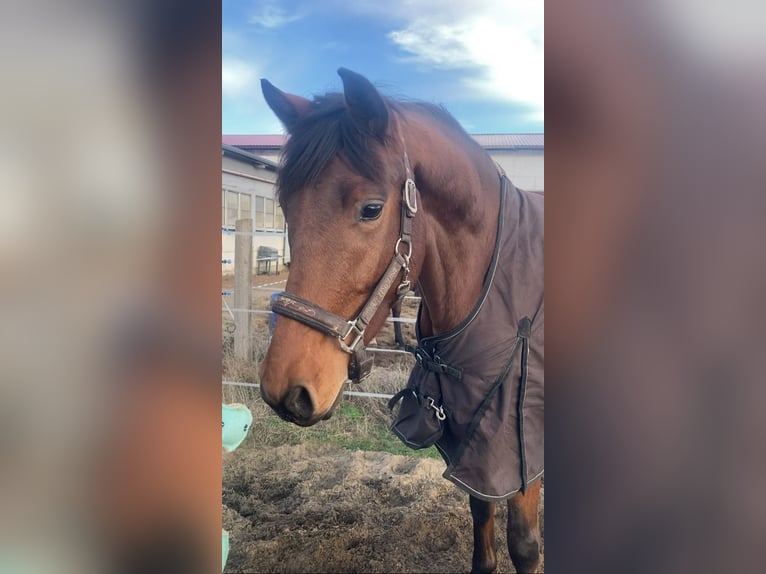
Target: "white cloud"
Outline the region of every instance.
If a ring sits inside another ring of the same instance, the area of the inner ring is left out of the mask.
[[[249,94],[256,88],[256,82],[258,75],[256,68],[250,63],[239,59],[224,59],[222,62],[222,95],[227,98],[236,99]]]
[[[428,0],[414,3],[403,0],[398,13],[407,20],[405,26],[389,33],[388,38],[409,55],[411,59],[418,63],[444,69],[454,69],[465,76],[463,82],[467,89],[488,99],[525,104],[531,108],[530,119],[542,119],[544,104],[543,0],[487,0],[475,2],[445,2],[439,9]]]
[[[258,7],[248,18],[249,23],[272,29],[280,27],[303,18],[304,14],[302,10],[289,13],[274,0],[265,0],[257,3]]]

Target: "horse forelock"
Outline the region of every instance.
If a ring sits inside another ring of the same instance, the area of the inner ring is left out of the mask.
[[[299,120],[292,130],[283,152],[282,161],[277,183],[279,199],[283,202],[301,189],[313,186],[330,161],[337,156],[341,156],[349,166],[361,176],[371,181],[382,182],[386,177],[386,149],[392,141],[382,141],[360,130],[348,113],[342,93],[329,93],[314,97],[309,113]],[[463,141],[466,146],[482,149],[464,130],[454,117],[442,106],[420,101],[401,101],[383,97],[387,107],[397,116],[404,118],[412,114],[434,120],[438,129],[446,129]],[[396,139],[393,147],[398,149],[402,136],[398,133],[395,138],[388,136],[389,140]]]
[[[282,202],[301,189],[314,185],[322,172],[333,158],[342,155],[352,169],[368,180],[379,181],[383,179],[385,170],[385,162],[379,149],[383,143],[360,130],[346,111],[343,94],[337,92],[314,97],[310,112],[295,125],[285,146],[277,184],[279,197]]]

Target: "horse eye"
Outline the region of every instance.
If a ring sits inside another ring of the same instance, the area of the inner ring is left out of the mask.
[[[360,221],[371,221],[377,219],[381,215],[383,207],[383,203],[371,203],[364,206],[361,211],[360,217]]]

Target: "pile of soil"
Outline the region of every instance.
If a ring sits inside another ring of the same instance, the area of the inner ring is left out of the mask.
[[[440,476],[445,467],[442,461],[378,452],[349,451],[324,443],[239,450],[223,459],[223,527],[230,532],[230,550],[226,573],[281,572],[469,572],[472,552],[472,525],[467,495]],[[499,504],[497,512],[498,572],[514,572],[505,545],[506,504]]]

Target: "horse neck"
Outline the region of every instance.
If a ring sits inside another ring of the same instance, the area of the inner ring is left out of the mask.
[[[418,282],[423,301],[419,331],[425,337],[445,332],[457,325],[467,316],[481,293],[484,276],[489,266],[496,237],[500,182],[497,169],[490,157],[479,147],[463,141],[465,137],[426,125],[415,125],[405,137],[423,207],[425,253],[419,275]]]

